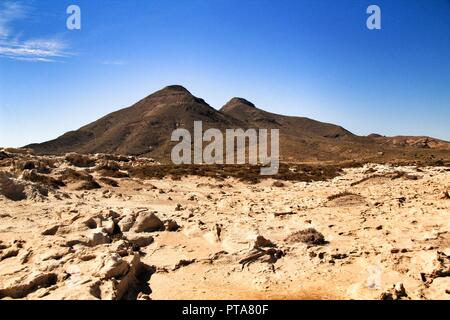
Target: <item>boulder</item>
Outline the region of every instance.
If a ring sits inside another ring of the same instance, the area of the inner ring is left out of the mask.
[[[105,279],[118,278],[125,275],[129,270],[129,265],[127,261],[122,258],[119,254],[115,253],[109,253],[100,257],[97,261],[99,261],[99,265],[96,270],[94,274],[95,276],[99,276],[101,279]]]
[[[137,217],[132,229],[132,231],[137,232],[152,232],[162,230],[164,230],[164,225],[162,221],[155,215],[155,212],[150,212],[144,211],[146,212],[141,212]]]
[[[127,232],[129,233],[124,234],[125,238],[132,244],[135,246],[140,247],[145,247],[151,244],[154,240],[153,236],[151,236],[151,234],[143,232],[139,233],[131,232]]]
[[[403,298],[409,297],[408,296],[404,287],[402,283],[399,282],[399,283],[394,284],[392,288],[384,292],[380,295],[380,300],[400,300]]]
[[[10,175],[3,172],[0,172],[0,195],[2,195],[11,200],[15,201],[19,201],[23,200],[27,198],[27,196],[25,192],[25,185],[10,176]]]
[[[11,279],[11,281],[0,283],[0,299],[7,297],[15,299],[25,298],[24,297],[40,288],[45,288],[56,284],[57,280],[57,276],[55,273],[51,273],[33,272],[33,273]]]
[[[256,248],[267,247],[276,247],[276,246],[271,240],[267,239],[260,235],[258,235],[255,241],[254,247]]]
[[[93,247],[98,245],[110,243],[112,241],[111,240],[106,233],[103,232],[101,228],[99,228],[92,230],[92,232],[88,235],[87,240],[88,238],[88,245]]]
[[[180,227],[176,221],[171,219],[167,220],[166,220],[164,224],[167,231],[177,231]]]
[[[125,215],[118,223],[119,228],[122,233],[125,232],[129,231],[133,226],[135,222],[136,218],[136,215],[134,214],[127,214],[129,215]]]
[[[0,160],[7,159],[5,158],[9,158],[12,157],[8,154],[2,151],[0,151]]]
[[[103,221],[101,225],[102,225],[102,230],[108,234],[111,235],[114,233],[115,225],[114,221],[112,220],[106,220],[108,221]]]
[[[129,251],[130,244],[128,243],[124,240],[118,240],[111,244],[110,250],[118,254],[123,257],[128,255]]]

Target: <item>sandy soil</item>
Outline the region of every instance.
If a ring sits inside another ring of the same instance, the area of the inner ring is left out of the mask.
[[[450,191],[450,169],[445,167],[392,167],[385,165],[368,164],[361,168],[345,169],[343,174],[328,181],[306,182],[264,180],[256,184],[250,184],[231,178],[219,181],[212,178],[191,176],[179,180],[170,178],[145,180],[133,178],[115,178],[119,186],[113,187],[100,182],[100,189],[80,190],[80,181],[65,181],[65,186],[37,190],[41,182],[33,182],[14,166],[1,168],[3,194],[14,186],[23,186],[23,199],[16,202],[0,194],[0,298],[33,299],[381,299],[450,299],[450,200],[446,192]],[[52,171],[38,176],[60,177],[67,168],[79,171],[87,170],[61,161],[52,164]],[[89,172],[96,181],[100,181],[99,173],[93,169]],[[307,236],[315,230],[325,241]]]

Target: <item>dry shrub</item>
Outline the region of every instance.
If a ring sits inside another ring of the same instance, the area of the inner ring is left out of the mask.
[[[0,160],[7,159],[5,158],[9,158],[12,156],[2,151],[0,151]]]
[[[98,172],[102,177],[119,178],[128,178],[129,176],[129,174],[125,172],[112,170],[103,169]]]
[[[57,189],[61,187],[65,186],[65,184],[62,180],[53,178],[53,177],[48,176],[44,175],[38,173],[36,169],[32,169],[34,170],[24,170],[21,177],[24,180],[33,182],[38,183]]]
[[[53,167],[54,169],[54,162],[46,159],[44,160],[37,160],[23,159],[19,159],[21,160],[16,160],[13,162],[13,166],[16,172],[20,173],[21,172],[25,170],[34,170],[34,169],[39,173],[43,174],[47,174],[51,173],[52,169]]]
[[[343,192],[329,196],[326,198],[330,201],[340,198],[348,196],[358,196],[358,197],[360,196],[356,194],[351,192],[346,191],[344,192]]]
[[[106,154],[97,154],[96,157],[97,159],[102,160],[122,162],[128,162],[136,160],[136,158],[131,156],[122,155]]]
[[[88,155],[83,155],[75,153],[70,153],[65,156],[65,160],[72,165],[78,167],[92,167],[96,165],[96,159]]]
[[[119,187],[119,186],[118,182],[110,178],[104,177],[102,177],[98,180],[102,183],[106,185],[108,185],[114,187]]]
[[[280,188],[285,187],[285,184],[283,182],[279,181],[274,181],[276,182],[273,182],[272,186]]]
[[[295,232],[288,236],[288,237],[284,240],[291,243],[295,243],[300,242],[305,243],[309,245],[322,245],[326,243],[325,239],[322,233],[318,232],[315,228],[309,228],[307,229]]]
[[[131,177],[146,179],[161,179],[167,176],[175,177],[177,176],[182,177],[191,175],[198,176],[211,177],[220,180],[228,178],[234,178],[247,183],[257,183],[262,179],[270,178],[287,181],[320,181],[330,179],[340,175],[342,171],[342,167],[335,165],[295,165],[281,164],[278,173],[272,176],[262,176],[260,173],[261,166],[255,165],[179,165],[164,164],[160,165],[146,165],[133,167],[129,167],[128,170]]]
[[[410,175],[403,171],[394,171],[396,172],[392,172],[383,174],[376,174],[365,177],[355,182],[351,183],[351,186],[355,186],[365,182],[372,179],[383,178],[393,180],[401,178],[408,180],[418,180],[419,177],[415,175]]]
[[[75,189],[79,191],[88,190],[99,189],[102,187],[94,180],[90,180],[92,181],[84,181],[80,183],[80,185]]]
[[[118,171],[120,170],[122,166],[116,161],[106,161],[104,162],[103,162],[96,167],[95,170],[99,171],[102,170],[114,171]]]
[[[79,171],[69,168],[65,168],[60,174],[60,179],[64,181],[70,182],[85,181],[89,181],[93,180],[93,179],[92,175],[88,174],[89,173],[83,171]]]
[[[105,177],[116,178],[128,178],[129,174],[127,172],[119,171],[124,169],[125,167],[118,162],[116,161],[105,161],[96,167],[95,169],[91,170],[91,172],[94,171],[98,172],[101,176]]]

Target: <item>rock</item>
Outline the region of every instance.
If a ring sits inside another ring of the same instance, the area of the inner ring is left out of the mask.
[[[175,208],[175,211],[179,211],[183,210],[183,209],[182,205],[178,203]]]
[[[14,179],[9,175],[3,172],[0,172],[0,195],[2,195],[9,199],[15,201],[19,201],[24,200],[28,197],[27,196],[25,192],[25,185]]]
[[[276,247],[276,246],[271,240],[267,239],[260,235],[258,235],[255,241],[254,246],[255,248],[268,247]]]
[[[114,233],[115,228],[115,224],[113,220],[102,221],[102,230],[108,234],[111,235]]]
[[[88,238],[88,245],[93,247],[98,245],[110,243],[112,241],[111,240],[106,233],[103,232],[101,228],[98,228],[98,229],[91,230],[93,231],[88,235],[87,240]]]
[[[141,262],[139,254],[135,254],[129,262],[130,267],[128,273],[122,278],[117,286],[116,299],[122,299],[135,300],[140,293],[146,294],[150,294],[151,291],[148,285],[148,281],[155,268],[147,265]]]
[[[15,257],[18,255],[20,250],[17,247],[13,246],[15,247],[11,247],[3,251],[0,251],[0,261],[2,261],[8,258]]]
[[[178,269],[189,265],[195,262],[196,261],[195,259],[189,260],[185,260],[183,259],[181,260],[177,263],[173,269],[173,271],[178,270]]]
[[[18,256],[18,258],[21,264],[29,263],[28,262],[33,253],[33,251],[31,250],[24,250],[26,251],[22,251]]]
[[[408,297],[408,296],[404,287],[402,283],[399,282],[399,283],[394,284],[392,288],[386,291],[381,294],[379,299],[382,300],[400,300],[400,299]]]
[[[111,251],[116,253],[123,257],[128,255],[129,254],[130,244],[126,241],[122,239],[114,242],[111,244],[110,249]]]
[[[136,215],[134,214],[128,214],[118,222],[118,225],[122,233],[125,232],[129,231],[133,226],[135,222],[136,218]]]
[[[31,169],[33,170],[24,170],[21,175],[19,179],[24,180],[47,186],[53,188],[57,189],[61,187],[65,186],[65,183],[61,180],[56,179],[48,176],[47,175],[39,174],[37,170],[35,169]]]
[[[102,216],[103,216],[107,219],[116,219],[120,217],[120,215],[117,211],[109,209],[101,212]]]
[[[4,282],[0,284],[0,299],[7,297],[18,299],[26,297],[30,293],[35,291],[40,288],[45,288],[56,284],[57,280],[57,275],[54,273],[48,273],[35,272],[16,278],[15,278],[8,282]]]
[[[98,276],[102,279],[117,278],[123,276],[129,271],[129,266],[128,262],[121,257],[121,256],[116,253],[109,253],[100,257],[98,260],[100,260],[100,264],[97,269],[97,270],[93,275]]]
[[[144,300],[148,301],[151,300],[150,295],[148,294],[144,294],[141,292],[140,294],[139,292],[139,296],[138,294],[137,300]]]
[[[407,295],[406,291],[403,284],[399,282],[394,285],[394,289],[398,296],[401,297],[406,297]]]
[[[434,269],[433,270],[428,276],[428,283],[430,283],[436,278],[442,277],[446,277],[450,276],[450,256],[448,256],[444,253],[438,251],[435,259],[433,262]]]
[[[60,245],[64,247],[72,247],[78,245],[89,245],[88,241],[85,238],[85,237],[78,235],[69,235]]]
[[[155,215],[155,212],[149,212],[145,211],[140,213],[139,214],[133,226],[132,231],[137,232],[152,232],[162,230],[164,229],[164,225],[162,221]]]
[[[177,231],[180,227],[176,221],[171,219],[167,220],[166,220],[164,224],[165,224],[165,229],[168,231],[173,231],[171,232]]]
[[[12,156],[2,151],[0,151],[0,160],[7,159],[5,158],[9,158]]]
[[[148,285],[148,281],[155,268],[148,266],[141,262],[139,254],[135,254],[132,256],[126,257],[125,259],[115,256],[110,256],[104,257],[103,264],[100,271],[106,271],[106,273],[97,273],[96,276],[102,277],[102,279],[93,283],[89,288],[90,294],[99,299],[116,300],[136,300],[138,296],[149,295],[151,291]]]
[[[59,248],[53,249],[55,248],[51,248],[47,250],[46,250],[41,254],[39,255],[38,259],[42,261],[55,260],[59,260],[68,254],[69,250],[66,248]]]
[[[49,236],[50,235],[55,235],[58,230],[60,226],[58,225],[55,225],[51,226],[41,232],[41,235]]]
[[[135,246],[140,247],[145,247],[153,243],[154,239],[149,233],[142,232],[140,233],[129,232],[125,234],[124,233],[125,238],[132,244]]]
[[[100,224],[102,222],[95,219],[93,218],[95,217],[90,217],[82,221],[82,224],[86,226],[87,228],[92,229],[96,229]]]

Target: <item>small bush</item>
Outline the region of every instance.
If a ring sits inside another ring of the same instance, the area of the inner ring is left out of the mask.
[[[326,243],[324,236],[324,235],[313,228],[309,228],[304,230],[298,231],[293,233],[285,239],[288,242],[294,243],[299,242],[305,243],[309,245],[322,245]]]

